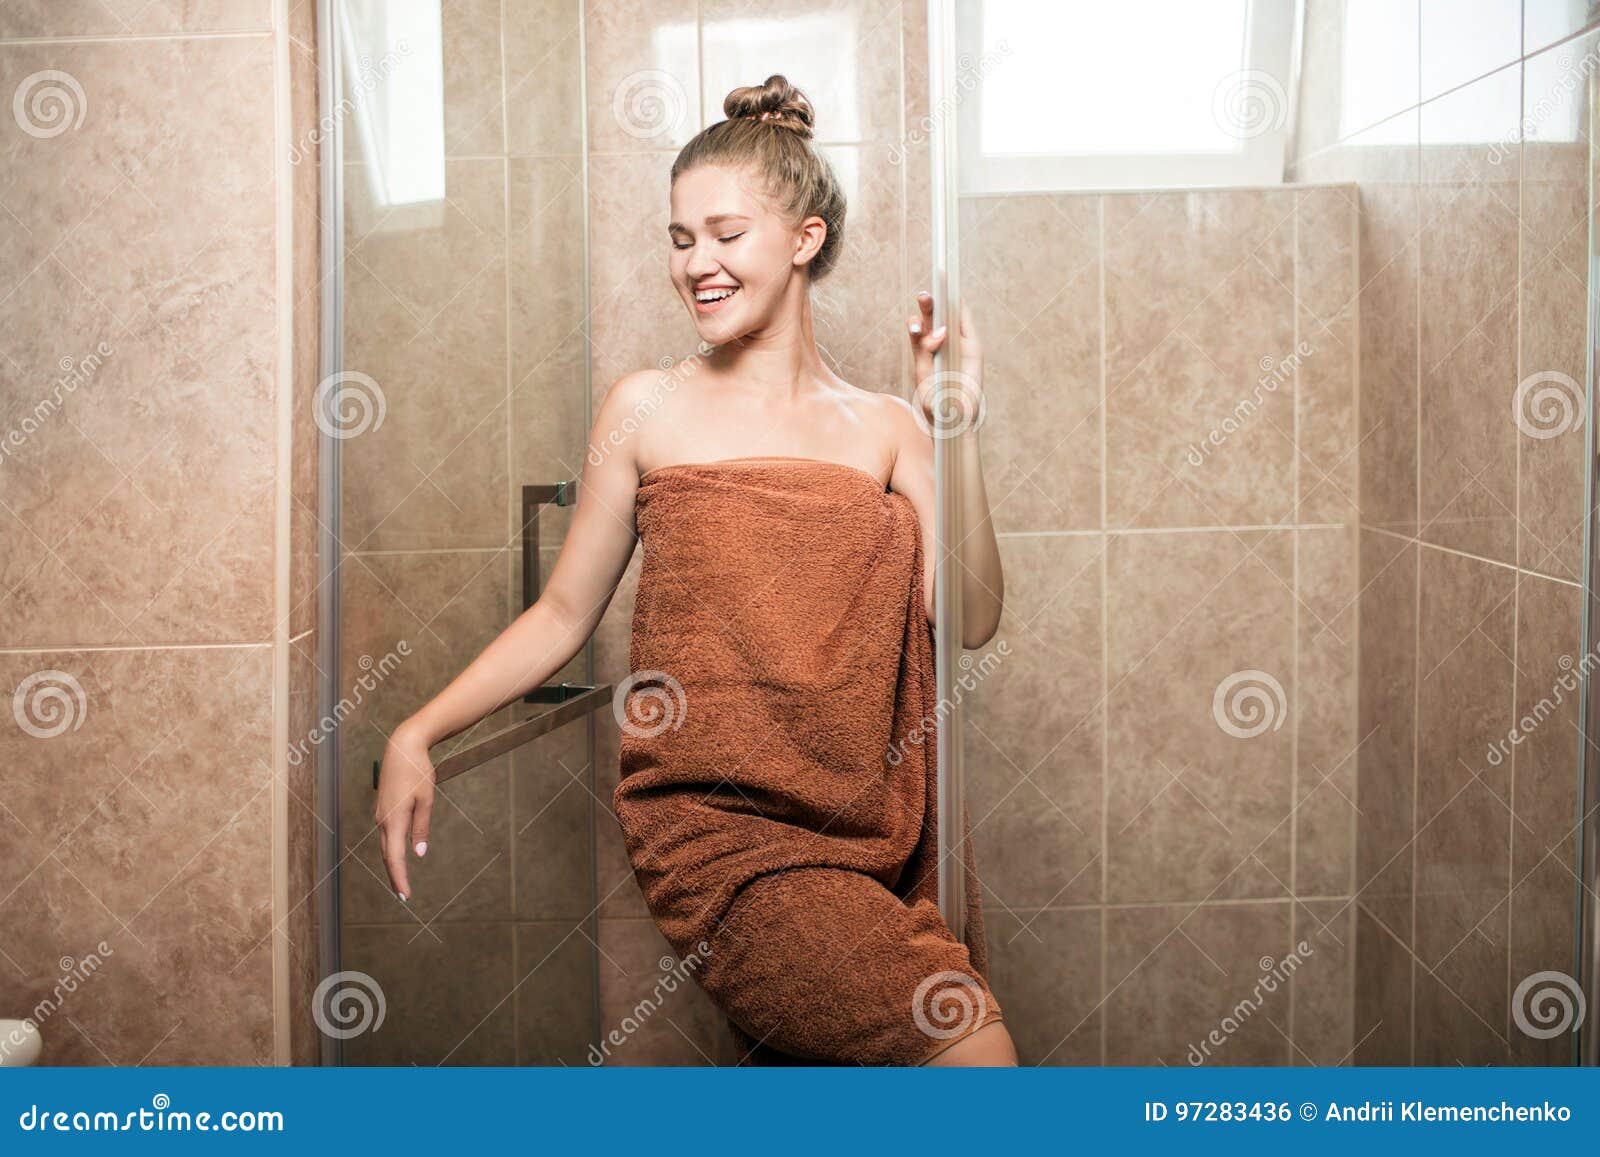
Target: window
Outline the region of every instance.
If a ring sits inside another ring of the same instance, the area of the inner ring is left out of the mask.
[[[958,0],[961,179],[963,194],[1094,188],[1281,184],[1289,115],[1290,69],[1296,4],[1280,0]]]

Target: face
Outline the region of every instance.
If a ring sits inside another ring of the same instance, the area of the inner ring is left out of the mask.
[[[671,190],[671,277],[704,342],[719,345],[770,327],[805,291],[806,265],[821,243],[823,226],[819,217],[792,223],[761,191],[757,177],[745,171],[703,165],[681,174]]]

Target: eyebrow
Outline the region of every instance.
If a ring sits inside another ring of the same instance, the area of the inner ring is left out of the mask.
[[[735,220],[746,221],[750,219],[747,215],[736,213],[720,213],[708,217],[704,220],[707,226],[715,226],[722,223]],[[668,228],[669,232],[677,230],[688,231],[687,227],[678,222],[669,222]]]

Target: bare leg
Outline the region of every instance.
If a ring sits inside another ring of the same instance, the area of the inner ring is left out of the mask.
[[[924,1062],[928,1066],[985,1066],[989,1067],[1018,1066],[1018,1060],[1014,1045],[1002,1021],[992,1021]]]

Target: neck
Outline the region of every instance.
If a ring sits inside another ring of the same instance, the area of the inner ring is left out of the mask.
[[[788,389],[799,392],[816,380],[832,378],[816,346],[808,277],[797,276],[790,279],[781,306],[771,323],[717,349],[712,363],[729,375],[760,389]]]

